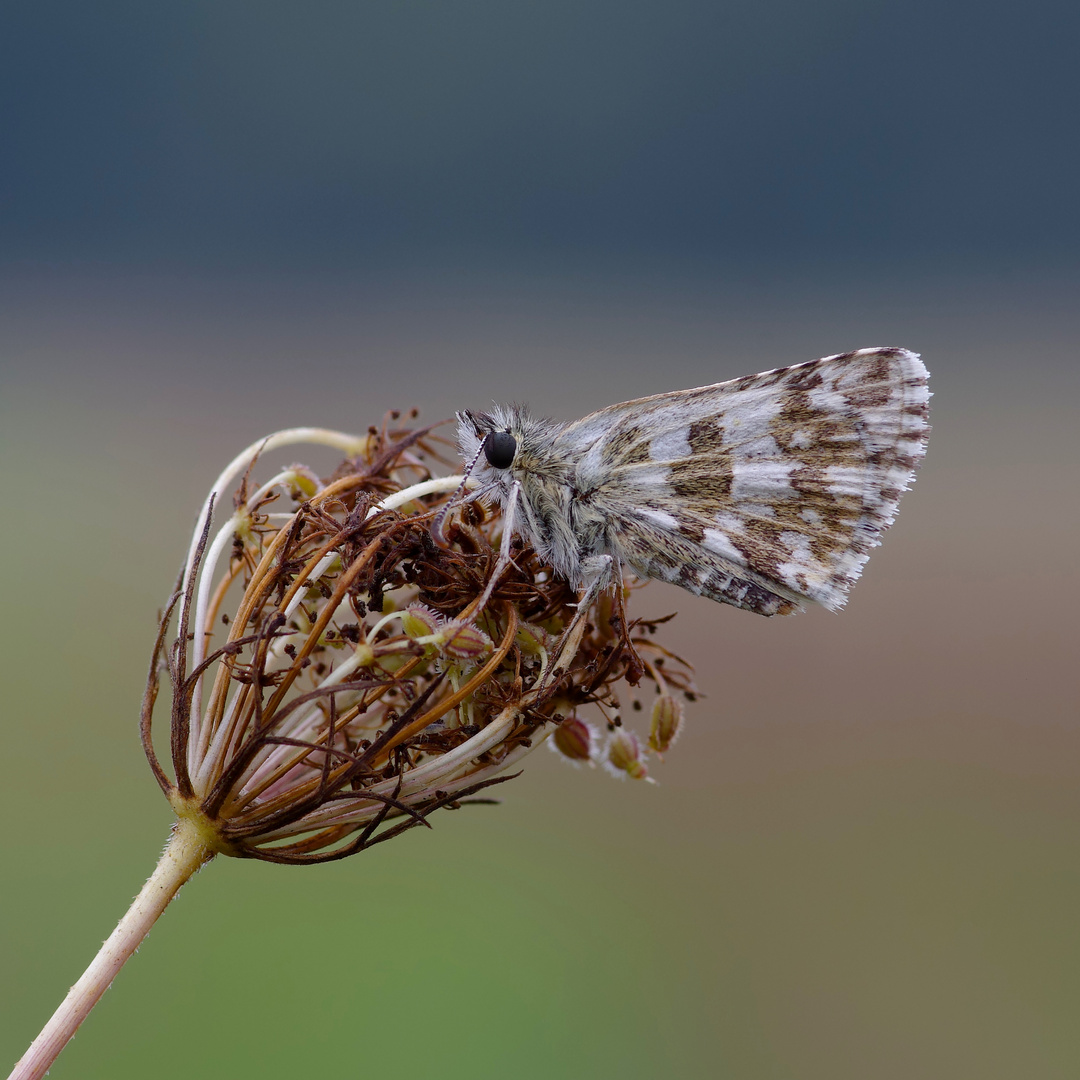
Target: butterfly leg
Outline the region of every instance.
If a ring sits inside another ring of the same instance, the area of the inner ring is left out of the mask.
[[[614,584],[612,599],[612,611],[608,618],[613,630],[619,635],[627,660],[626,681],[633,686],[637,686],[645,672],[645,666],[630,638],[630,628],[627,621],[625,603],[625,593],[621,579]]]
[[[513,562],[510,554],[514,531],[518,500],[520,496],[521,487],[520,483],[514,482],[503,509],[503,529],[498,558],[482,594],[475,608],[475,615],[483,611],[503,574]]]
[[[542,681],[542,685],[547,685],[569,667],[578,651],[587,625],[587,614],[602,591],[611,586],[618,573],[617,565],[611,555],[602,554],[586,558],[581,565],[583,587],[576,605],[575,614],[563,631],[553,651],[554,658]]]

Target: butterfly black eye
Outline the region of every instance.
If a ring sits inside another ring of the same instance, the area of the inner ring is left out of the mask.
[[[502,470],[507,469],[512,465],[516,453],[517,443],[513,435],[506,431],[495,431],[487,434],[483,446],[485,456],[489,464],[494,468]]]

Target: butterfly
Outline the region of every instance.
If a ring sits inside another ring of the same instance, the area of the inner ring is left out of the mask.
[[[928,434],[928,372],[917,354],[898,348],[872,347],[688,390],[670,392],[613,405],[569,423],[534,417],[521,405],[496,405],[491,411],[458,413],[458,445],[476,483],[474,496],[501,505],[504,517],[504,562],[515,532],[581,593],[580,610],[604,589],[621,583],[624,565],[639,576],[671,582],[694,593],[766,616],[791,614],[810,600],[835,611],[842,606],[873,548],[894,519],[902,492],[908,488],[925,451]]]

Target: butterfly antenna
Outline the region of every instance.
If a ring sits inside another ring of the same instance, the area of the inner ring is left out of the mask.
[[[444,525],[450,511],[463,503],[462,495],[484,447],[483,441],[480,446],[466,467],[460,484],[451,497],[438,512],[430,527],[430,532],[435,543],[445,549],[450,545],[444,531]]]

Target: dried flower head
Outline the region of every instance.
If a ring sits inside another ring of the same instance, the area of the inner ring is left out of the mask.
[[[609,723],[608,766],[624,777],[648,778],[641,741],[620,727],[616,686],[649,678],[661,694],[693,691],[687,668],[651,638],[661,621],[628,620],[624,595],[602,594],[581,618],[574,592],[520,543],[509,562],[500,556],[502,521],[482,505],[467,501],[448,514],[448,504],[467,483],[461,476],[434,476],[432,466],[450,464],[432,430],[391,430],[389,422],[361,437],[320,429],[293,429],[268,436],[230,462],[208,495],[177,587],[160,622],[139,724],[145,753],[179,819],[160,861],[125,915],[16,1066],[11,1080],[40,1080],[182,885],[218,854],[297,864],[339,859],[425,823],[435,809],[458,807],[491,785],[562,724],[559,750],[573,760],[593,762],[595,737],[577,711],[595,708]],[[305,465],[292,465],[257,485],[253,473],[272,450],[300,443],[323,444],[346,455],[341,465],[326,479]],[[155,750],[152,725],[163,670],[171,688],[168,771]],[[231,491],[233,512],[214,532],[215,512]]]
[[[563,753],[582,741],[576,710],[591,703],[609,718],[619,711],[615,685],[644,676],[668,692],[658,668],[669,655],[650,638],[657,625],[628,621],[622,597],[602,596],[575,632],[563,634],[575,613],[576,595],[527,549],[520,547],[483,608],[479,605],[497,561],[501,524],[498,515],[473,502],[432,531],[436,517],[462,482],[460,476],[434,477],[445,447],[430,431],[383,428],[358,437],[316,429],[299,429],[270,436],[236,458],[208,496],[178,588],[162,620],[143,709],[143,742],[154,773],[180,818],[195,820],[211,846],[224,854],[300,864],[340,858],[423,823],[435,809],[454,808],[494,783],[564,721]],[[301,442],[329,444],[348,456],[325,480],[306,466],[293,465],[256,486],[252,472],[272,449]],[[171,686],[171,778],[154,751],[151,725],[162,666]],[[211,523],[223,495],[236,482],[232,516],[214,531]],[[669,665],[666,680],[682,691],[692,690],[685,665],[673,675]],[[639,749],[628,775],[646,776]]]

